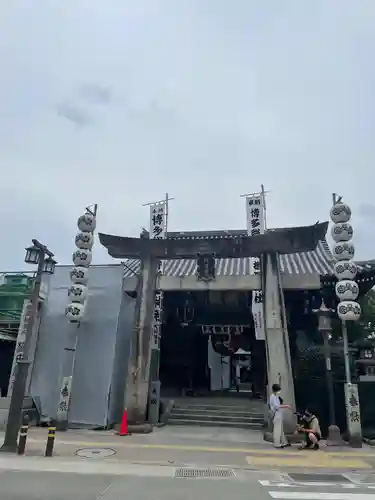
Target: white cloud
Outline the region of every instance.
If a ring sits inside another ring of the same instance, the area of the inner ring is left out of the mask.
[[[69,0],[60,5],[41,1],[16,0],[1,7],[0,26],[0,55],[2,79],[0,89],[0,160],[1,164],[0,207],[2,233],[7,242],[0,252],[3,268],[17,268],[22,262],[24,248],[34,236],[51,245],[60,262],[70,262],[76,219],[86,204],[99,203],[99,230],[135,236],[148,221],[148,214],[141,204],[162,197],[167,190],[172,196],[170,222],[173,229],[231,228],[244,226],[243,191],[255,191],[263,182],[270,191],[268,202],[269,226],[308,224],[328,218],[332,190],[343,195],[354,211],[359,258],[372,257],[375,238],[371,214],[362,207],[373,204],[374,162],[374,71],[373,63],[375,4],[370,0],[305,1],[264,2],[241,0],[233,5],[223,0],[189,1],[155,0],[111,0],[107,1]],[[109,260],[98,244],[95,256],[96,262]]]

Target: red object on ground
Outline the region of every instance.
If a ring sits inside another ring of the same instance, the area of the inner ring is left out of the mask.
[[[119,434],[120,436],[124,436],[129,435],[128,430],[127,414],[127,410],[125,409],[123,413],[121,422],[120,427]]]

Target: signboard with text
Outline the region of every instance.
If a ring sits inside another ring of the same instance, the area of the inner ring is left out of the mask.
[[[150,239],[162,239],[166,238],[167,201],[150,206]],[[153,328],[152,337],[152,349],[160,349],[160,341],[162,320],[163,302],[163,293],[161,290],[157,290],[155,294],[154,313],[153,323],[152,330]],[[163,263],[160,261],[159,270],[159,275],[161,275],[163,271]]]
[[[247,229],[248,236],[256,236],[265,233],[265,214],[264,195],[260,193],[246,197],[246,207]],[[265,340],[265,324],[264,319],[263,296],[262,290],[253,290],[252,305],[252,312],[254,321],[255,333],[256,340]],[[250,261],[251,263],[251,274],[260,274],[260,259],[257,257],[252,257]]]

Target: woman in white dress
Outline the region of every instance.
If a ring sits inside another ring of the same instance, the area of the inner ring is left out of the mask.
[[[289,406],[282,404],[282,400],[280,400],[280,396],[281,388],[278,384],[273,384],[272,389],[272,393],[270,397],[269,404],[271,415],[273,422],[273,441],[274,447],[279,448],[284,448],[290,445],[285,436],[283,426],[283,408],[289,408]]]

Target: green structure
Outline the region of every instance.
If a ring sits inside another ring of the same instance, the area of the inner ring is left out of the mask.
[[[0,333],[4,336],[14,336],[14,340],[16,340],[24,301],[30,293],[33,285],[33,277],[29,275],[18,273],[8,273],[0,275]]]
[[[34,279],[32,274],[16,273],[4,273],[0,275],[0,395],[5,396],[7,391],[14,353],[24,302],[29,295],[32,289]]]

